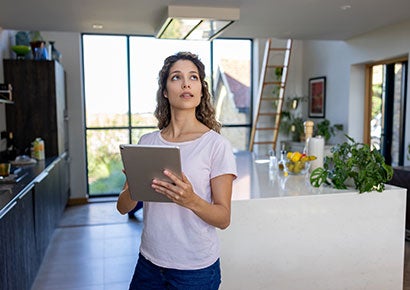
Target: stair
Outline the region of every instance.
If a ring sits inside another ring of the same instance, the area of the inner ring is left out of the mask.
[[[257,110],[254,119],[250,140],[249,151],[255,151],[268,153],[272,149],[276,150],[276,145],[278,137],[282,110],[285,94],[289,63],[292,47],[292,39],[285,40],[268,39],[266,43],[259,87]]]

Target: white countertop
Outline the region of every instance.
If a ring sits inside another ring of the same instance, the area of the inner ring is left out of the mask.
[[[269,161],[258,163],[256,161],[253,153],[246,151],[235,153],[238,172],[238,177],[234,182],[232,200],[245,200],[261,198],[298,196],[332,194],[353,194],[359,192],[352,188],[344,190],[335,189],[331,187],[322,185],[321,187],[316,188],[311,185],[309,179],[309,174],[298,176],[292,175],[284,176],[283,172],[279,172],[278,174],[272,176],[269,172]],[[386,189],[393,187],[386,184]]]

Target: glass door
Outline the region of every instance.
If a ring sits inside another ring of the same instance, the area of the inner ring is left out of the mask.
[[[375,148],[380,150],[385,158],[387,164],[395,166],[403,165],[405,153],[404,142],[405,123],[404,125],[405,116],[407,72],[407,60],[384,63],[371,66],[371,92],[370,125],[370,144]]]

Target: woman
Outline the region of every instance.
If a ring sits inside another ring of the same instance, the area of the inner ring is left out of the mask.
[[[139,144],[168,145],[179,146],[181,154],[182,179],[166,169],[163,173],[172,180],[173,184],[157,179],[152,180],[152,188],[171,199],[173,203],[144,202],[144,226],[141,238],[140,254],[129,289],[218,289],[221,281],[219,258],[219,242],[217,237],[216,228],[224,229],[230,225],[232,184],[236,176],[236,165],[231,146],[228,141],[219,134],[220,125],[216,120],[207,83],[205,79],[205,69],[203,64],[196,55],[186,52],[180,52],[165,59],[164,64],[159,74],[157,97],[157,106],[155,113],[158,123],[159,130],[142,136]],[[117,208],[121,214],[125,214],[134,208],[137,202],[131,199],[126,182],[118,199]]]

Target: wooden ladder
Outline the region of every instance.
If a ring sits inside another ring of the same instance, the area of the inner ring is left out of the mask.
[[[268,39],[266,43],[259,87],[258,98],[258,105],[253,124],[250,141],[249,151],[254,151],[256,145],[263,146],[269,148],[257,148],[266,153],[271,149],[276,150],[276,145],[278,137],[285,91],[290,57],[292,48],[292,40],[276,40]]]

